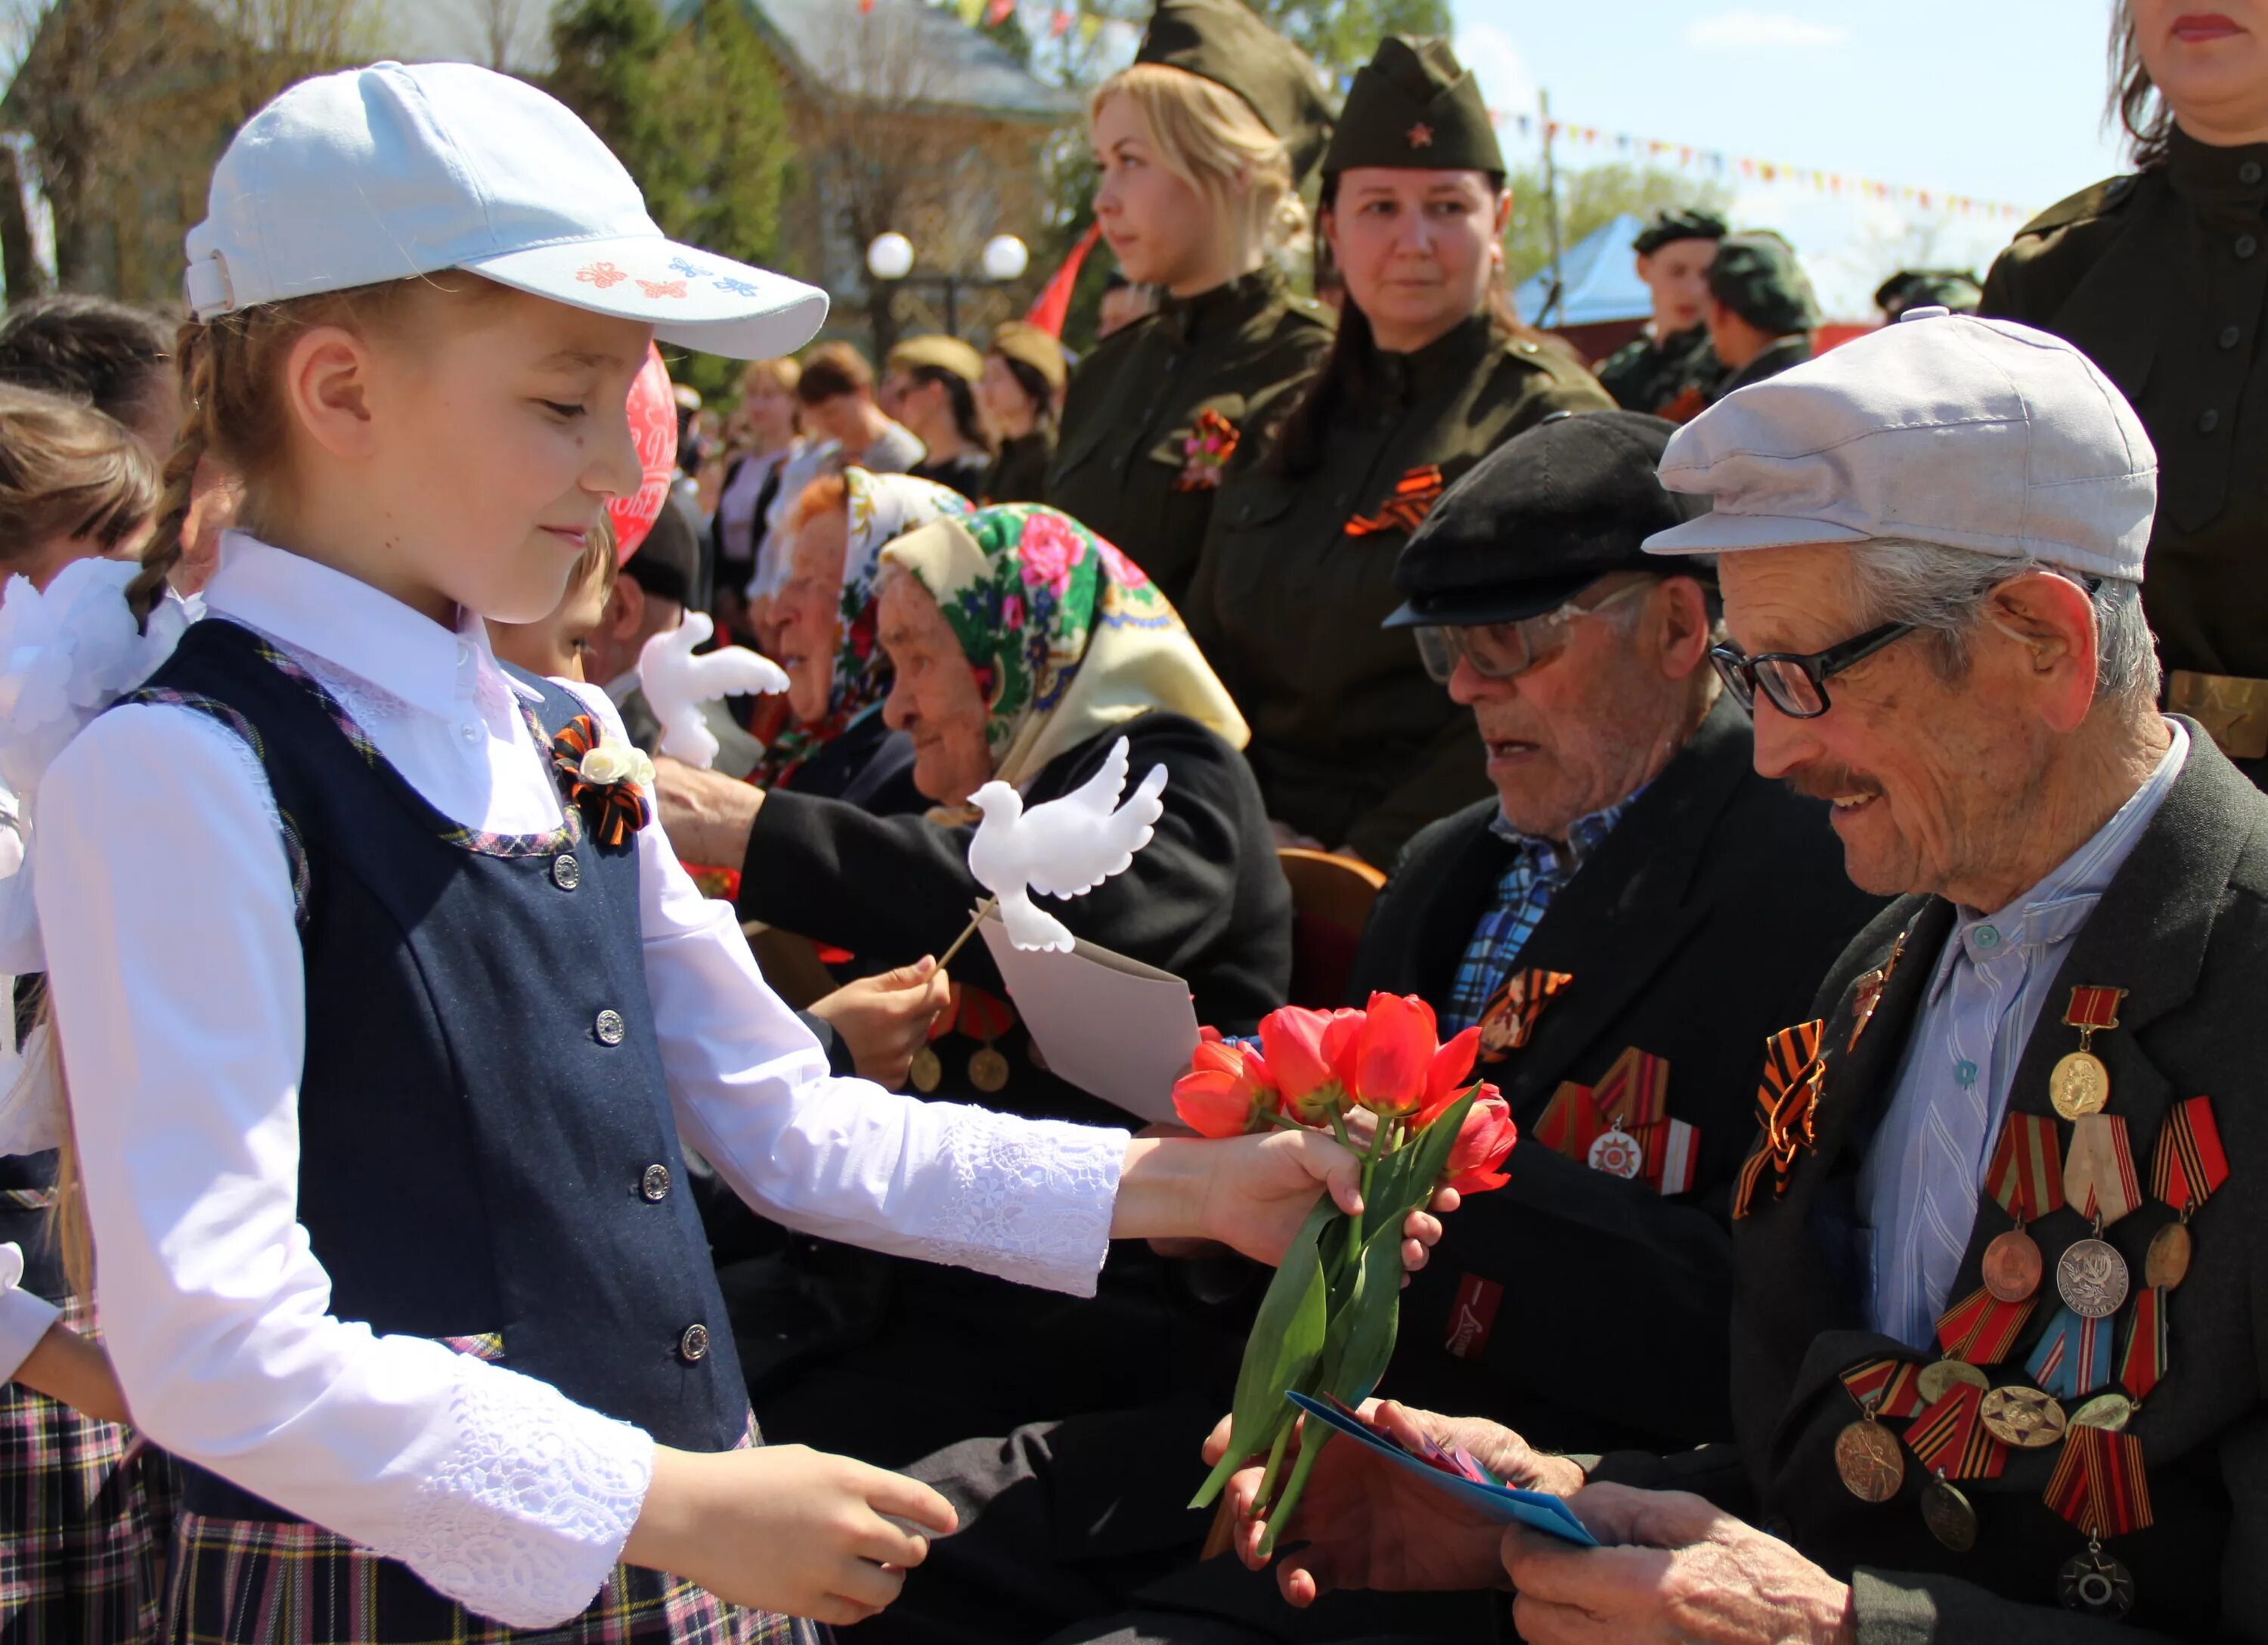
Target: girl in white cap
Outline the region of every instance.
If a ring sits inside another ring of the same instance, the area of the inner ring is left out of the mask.
[[[168,509],[125,600],[137,619],[160,609],[195,465],[209,454],[242,476],[242,505],[199,620],[134,691],[161,645],[117,610],[7,668],[90,675],[40,786],[32,867],[114,1361],[139,1425],[188,1465],[168,1626],[175,1640],[395,1645],[486,1641],[773,1640],[876,1612],[954,1515],[926,1486],[844,1458],[753,1446],[745,1390],[684,1175],[681,1130],[746,1199],[795,1228],[1085,1293],[1111,1236],[1209,1236],[1267,1258],[1281,1250],[1322,1184],[1357,1199],[1356,1161],[1310,1135],[1167,1142],[914,1101],[829,1075],[818,1049],[761,980],[727,908],[700,898],[652,817],[645,767],[601,694],[504,670],[482,620],[530,621],[555,607],[600,504],[640,479],[623,406],[650,338],[751,358],[792,351],[824,316],[817,291],[664,240],[621,166],[571,114],[526,85],[467,66],[383,64],[294,86],[247,124],[217,167],[208,219],[190,234],[183,439],[167,469]],[[1406,1260],[1439,1228],[1419,1217]]]

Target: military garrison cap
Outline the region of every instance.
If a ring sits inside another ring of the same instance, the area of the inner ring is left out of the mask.
[[[1675,426],[1657,417],[1619,409],[1554,416],[1500,446],[1474,467],[1437,502],[1399,554],[1393,581],[1407,599],[1385,626],[1472,625],[1515,621],[1553,610],[1602,575],[1626,569],[1712,579],[1709,563],[1646,555],[1642,547],[1647,536],[1671,529],[1706,512],[1706,500],[1670,492],[1659,482],[1657,467]]]
[[[1975,314],[1982,303],[1981,284],[1972,270],[1903,269],[1893,275],[1877,289],[1873,301],[1889,321],[1896,321],[1907,309],[1923,306],[1941,306],[1952,312]]]
[[[1719,217],[1706,211],[1666,207],[1632,240],[1632,250],[1641,255],[1648,255],[1669,244],[1686,240],[1705,240],[1721,241],[1728,232],[1728,225]]]
[[[1012,320],[1002,322],[995,330],[989,350],[1012,361],[1020,362],[1036,371],[1054,392],[1060,394],[1066,385],[1068,371],[1065,350],[1058,338],[1049,332],[1026,322]]]
[[[1319,70],[1299,49],[1268,27],[1241,0],[1160,0],[1134,61],[1176,68],[1220,85],[1240,96],[1288,151],[1295,185],[1313,170],[1330,134],[1334,113]]]
[[[982,379],[983,358],[973,346],[956,337],[942,334],[924,334],[904,339],[891,349],[885,362],[888,371],[910,371],[924,368],[939,368],[963,379],[973,386]]]
[[[1446,41],[1387,35],[1368,63],[1356,73],[1322,166],[1327,176],[1359,166],[1436,170],[1477,170],[1502,176],[1506,168],[1488,111],[1472,73],[1461,65]]]
[[[1733,234],[1722,240],[1707,274],[1710,294],[1754,327],[1777,336],[1810,331],[1819,326],[1822,318],[1814,291],[1788,241],[1769,230]]]

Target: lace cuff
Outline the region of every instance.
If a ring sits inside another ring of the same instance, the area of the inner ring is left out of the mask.
[[[1083,1296],[1093,1295],[1108,1249],[1112,1213],[1130,1135],[1124,1131],[1012,1117],[972,1107],[931,1105],[951,1117],[941,1150],[952,1177],[932,1232],[917,1236],[915,1256],[975,1269],[1021,1283]]]
[[[423,1481],[403,1522],[401,1545],[378,1550],[402,1560],[443,1596],[512,1628],[555,1628],[586,1608],[617,1561],[652,1482],[655,1443],[644,1431],[576,1405],[549,1385],[497,1366],[467,1359],[450,1405],[453,1442]]]

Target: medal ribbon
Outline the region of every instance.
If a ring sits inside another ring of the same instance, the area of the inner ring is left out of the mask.
[[[2106,1228],[2139,1207],[2142,1198],[2124,1117],[2097,1112],[2074,1119],[2070,1144],[2065,1159],[2063,1187],[2066,1203],[2083,1216],[2098,1220]]]
[[[1637,1134],[1643,1150],[1645,1180],[1664,1196],[1685,1193],[1693,1188],[1697,1152],[1697,1129],[1684,1121],[1666,1118],[1639,1128]]]
[[[2065,1202],[2065,1184],[2058,1167],[2058,1146],[2053,1120],[2046,1116],[2012,1112],[2007,1117],[1986,1176],[1986,1185],[1994,1199],[2021,1225],[2061,1208]]]
[[[1592,1088],[1570,1081],[1563,1081],[1530,1131],[1530,1138],[1572,1159],[1587,1162],[1591,1145],[1607,1127],[1594,1103]]]
[[[2082,1426],[2071,1428],[2043,1501],[2089,1538],[2106,1538],[2146,1529],[2154,1523],[2139,1440],[2132,1434]]]
[[[1529,968],[1514,972],[1501,986],[1481,1014],[1483,1022],[1501,1021],[1506,1023],[1509,1049],[1523,1048],[1531,1037],[1543,1007],[1572,982],[1572,975],[1538,968]]]
[[[1853,1050],[1878,1007],[1882,992],[1904,953],[1907,933],[1901,932],[1895,941],[1890,954],[1883,965],[1861,976],[1855,986],[1853,1000],[1853,1022],[1846,1044],[1846,1052]]]
[[[1767,1038],[1764,1077],[1757,1092],[1764,1141],[1743,1165],[1736,1189],[1734,1214],[1736,1219],[1747,1216],[1767,1169],[1772,1173],[1774,1198],[1783,1192],[1798,1149],[1813,1147],[1815,1112],[1825,1067],[1818,1051],[1823,1023],[1817,1018],[1777,1032]]]
[[[1939,1343],[1948,1357],[1963,1360],[1973,1365],[1991,1365],[2002,1361],[2033,1309],[2033,1299],[2010,1303],[1993,1297],[1987,1289],[1981,1287],[1948,1309],[1940,1317],[1936,1329]]]
[[[1660,1121],[1665,1117],[1668,1067],[1665,1059],[1629,1045],[1593,1088],[1593,1102],[1601,1114],[1631,1132]]]
[[[2112,1319],[2106,1317],[2088,1321],[2066,1307],[2059,1309],[2026,1362],[2027,1375],[2036,1386],[2066,1402],[2092,1395],[2108,1383],[2113,1346]]]
[[[2201,1095],[2176,1103],[2163,1122],[2154,1152],[2152,1186],[2153,1195],[2186,1218],[2228,1180],[2229,1168],[2208,1095]]]
[[[1927,1470],[1952,1479],[1999,1478],[2006,1466],[2007,1449],[1980,1421],[1980,1410],[1984,1391],[1966,1383],[1957,1384],[1918,1416],[1905,1435],[1905,1442]]]
[[[1841,1380],[1863,1413],[1871,1406],[1873,1415],[1879,1419],[1901,1419],[1913,1414],[1922,1407],[1918,1383],[1919,1368],[1911,1361],[1885,1357],[1863,1363],[1842,1373]]]
[[[2136,1295],[2125,1348],[2120,1362],[2118,1380],[2131,1398],[2139,1403],[2146,1398],[2163,1377],[2169,1363],[2169,1344],[2164,1291],[2151,1287]]]
[[[2073,987],[2071,1000],[2064,1019],[2066,1024],[2081,1029],[2083,1037],[2093,1031],[2116,1029],[2118,1025],[2116,1013],[2119,1003],[2128,991],[2122,988],[2082,985]]]

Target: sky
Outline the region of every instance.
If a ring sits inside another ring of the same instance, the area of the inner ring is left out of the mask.
[[[1459,55],[1473,68],[1492,107],[1533,113],[1539,88],[1549,92],[1555,122],[2021,206],[2027,216],[2123,167],[2120,148],[2102,125],[2110,0],[1908,0],[1898,5],[1804,0],[1452,0]],[[1871,291],[1882,277],[1901,265],[1972,266],[1981,274],[2021,219],[1974,213],[1966,218],[1906,202],[1839,198],[1805,186],[1748,180],[1728,166],[1736,226],[1777,227],[1796,244],[1830,315],[1871,316]],[[1565,165],[1627,158],[1604,141],[1559,150]],[[1533,158],[1536,144],[1506,122],[1499,132],[1513,165]]]

